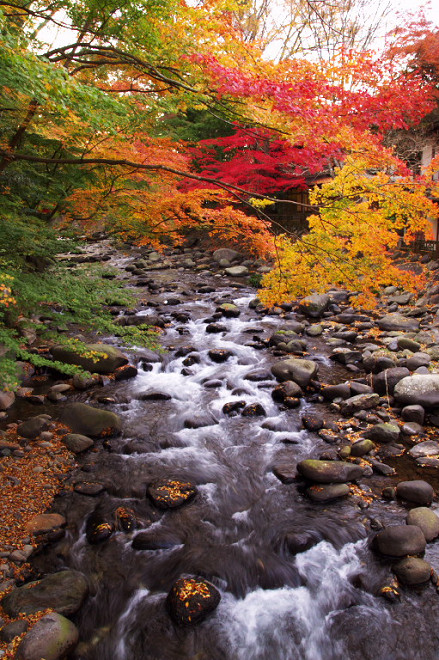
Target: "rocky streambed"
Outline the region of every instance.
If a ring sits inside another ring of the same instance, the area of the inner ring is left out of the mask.
[[[48,479],[54,465],[63,488],[46,513],[33,515],[21,510],[23,536],[19,549],[11,543],[1,548],[3,579],[3,653],[27,660],[70,658],[89,660],[167,659],[244,660],[432,659],[439,657],[436,623],[439,610],[437,587],[439,521],[437,500],[439,467],[439,325],[436,277],[439,263],[423,258],[431,285],[416,304],[409,293],[388,287],[375,314],[364,314],[351,307],[351,292],[336,291],[266,310],[248,284],[248,275],[265,267],[226,249],[213,254],[197,248],[170,250],[163,256],[150,250],[116,253],[105,241],[89,247],[82,259],[108,259],[140,297],[136,312],[114,308],[121,325],[147,322],[162,328],[163,353],[140,349],[131,353],[119,352],[117,337],[108,337],[94,378],[57,379],[35,375],[14,402],[9,395],[0,395],[4,413],[0,451],[8,465],[0,476],[10,478],[10,462],[30,463],[36,450],[50,461],[37,473]],[[52,356],[77,362],[79,357],[52,346]]]

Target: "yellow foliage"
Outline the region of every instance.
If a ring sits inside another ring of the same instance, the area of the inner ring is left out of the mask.
[[[376,296],[381,286],[392,284],[399,285],[414,291],[423,285],[422,277],[401,271],[393,263],[390,250],[395,248],[400,237],[396,230],[404,230],[409,234],[418,231],[429,231],[428,218],[438,217],[439,209],[426,195],[426,183],[402,178],[395,178],[385,172],[371,173],[368,169],[369,162],[348,157],[344,167],[336,172],[335,179],[312,191],[310,203],[319,206],[320,213],[309,217],[309,233],[295,242],[285,234],[278,239],[278,263],[272,272],[264,276],[260,293],[261,300],[266,304],[290,300],[312,292],[323,293],[333,286],[342,287],[361,292],[353,301],[358,306],[373,308],[376,303]]]

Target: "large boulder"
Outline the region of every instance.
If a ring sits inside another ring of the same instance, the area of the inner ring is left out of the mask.
[[[407,404],[418,404],[425,408],[439,407],[439,374],[416,374],[404,378],[397,383],[394,389],[394,397],[398,403]]]
[[[395,526],[390,526],[379,532],[374,539],[374,544],[376,548],[381,554],[397,557],[403,557],[407,555],[416,555],[424,553],[426,545],[426,540],[422,531],[418,526],[410,525],[397,525]]]
[[[318,370],[318,364],[310,360],[306,360],[298,358],[288,358],[288,359],[276,362],[272,367],[271,371],[276,378],[280,381],[285,381],[292,380],[300,386],[305,387],[317,376]]]
[[[54,660],[59,660],[66,657],[75,647],[78,641],[79,634],[77,628],[70,620],[55,612],[47,614],[38,621],[26,635],[18,647],[16,657],[17,660]]]
[[[383,396],[392,395],[397,384],[404,378],[410,376],[409,370],[405,367],[392,367],[373,375],[372,380],[372,384],[374,391]]]
[[[377,324],[380,329],[386,331],[395,331],[416,332],[419,328],[419,321],[412,317],[407,317],[397,312],[387,314],[377,321]]]
[[[50,607],[60,614],[68,616],[77,613],[88,593],[87,583],[82,573],[74,570],[65,570],[47,576],[40,581],[28,583],[15,589],[4,597],[1,602],[3,608],[10,617],[18,617],[20,613],[31,614]]]
[[[299,305],[299,311],[307,316],[313,318],[317,318],[321,317],[328,307],[330,303],[330,296],[326,294],[314,294],[309,296],[308,296],[301,301]]]
[[[60,420],[65,424],[71,428],[74,433],[95,438],[99,438],[110,437],[118,434],[121,430],[122,426],[121,419],[114,413],[106,410],[100,409],[81,403],[76,402],[65,406],[60,415]]]
[[[400,482],[396,485],[396,491],[397,497],[423,506],[431,504],[434,496],[434,491],[432,486],[427,482],[423,480],[413,480]]]
[[[417,507],[410,510],[407,516],[406,521],[407,525],[415,525],[421,528],[428,543],[439,536],[439,517],[430,509],[426,507]]]
[[[229,248],[220,248],[213,252],[213,259],[218,263],[223,260],[227,260],[229,262],[238,261],[242,259],[242,255],[237,251],[233,249]]]
[[[297,469],[300,474],[307,479],[314,482],[327,484],[330,483],[342,483],[358,479],[363,475],[364,469],[359,465],[341,461],[330,461],[314,459],[307,459],[302,461],[297,465]]]
[[[431,565],[422,559],[413,557],[407,557],[393,565],[392,569],[400,582],[406,585],[412,586],[415,585],[423,584],[429,581],[431,575],[432,569]]]
[[[87,344],[86,349],[88,356],[82,356],[80,351],[75,351],[68,347],[57,345],[51,348],[51,353],[53,358],[58,361],[79,366],[93,373],[106,374],[112,373],[118,368],[128,363],[126,356],[116,347],[109,345],[96,343],[98,344]],[[98,354],[104,354],[103,356]]]
[[[175,582],[170,591],[166,600],[166,604],[171,617],[175,623],[182,625],[194,625],[200,622],[216,609],[221,599],[220,593],[213,584],[204,579],[196,577],[182,577]]]

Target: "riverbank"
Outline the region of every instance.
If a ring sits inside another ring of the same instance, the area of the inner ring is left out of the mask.
[[[248,283],[249,274],[265,267],[236,253],[206,253],[205,249],[187,248],[160,255],[150,250],[116,255],[106,243],[89,247],[92,256],[109,255],[128,287],[139,292],[139,304],[133,312],[113,308],[122,325],[149,322],[161,328],[166,354],[140,349],[129,355],[130,369],[124,364],[92,381],[42,379],[30,383],[32,390],[7,409],[2,427],[33,420],[35,436],[26,438],[11,425],[6,439],[16,444],[5,458],[21,472],[24,503],[33,492],[39,508],[31,509],[13,504],[10,526],[25,532],[28,514],[39,513],[58,489],[52,512],[59,516],[43,537],[22,536],[18,546],[1,548],[10,573],[20,569],[19,581],[59,571],[75,581],[79,596],[69,610],[58,607],[79,628],[80,641],[72,658],[137,658],[147,640],[151,658],[171,659],[178,639],[179,658],[193,657],[192,643],[200,658],[241,658],[229,635],[241,635],[247,626],[239,610],[257,596],[261,603],[271,594],[286,603],[317,580],[306,563],[316,552],[322,567],[336,565],[340,589],[334,603],[324,603],[322,582],[314,583],[319,595],[321,626],[332,611],[342,611],[341,631],[350,613],[341,604],[347,599],[357,607],[373,607],[383,614],[379,593],[402,604],[386,641],[389,647],[401,616],[412,616],[403,580],[391,587],[393,559],[376,560],[367,546],[349,547],[390,527],[401,526],[416,502],[406,498],[400,481],[423,480],[438,490],[439,445],[435,444],[438,341],[436,275],[439,264],[425,263],[432,281],[423,299],[415,303],[410,294],[388,287],[375,314],[362,314],[349,306],[349,292],[334,291],[326,295],[268,310],[259,305]],[[220,613],[207,620],[197,642],[173,629],[162,605],[175,580],[185,573],[208,577],[221,591]],[[182,486],[189,496],[169,511],[152,497],[152,484],[163,494],[167,480],[173,480],[171,501]],[[249,641],[241,653],[266,659],[273,638],[269,627],[258,632],[259,657]],[[326,652],[318,642],[318,658],[333,659],[340,634],[332,629]],[[299,658],[307,657],[303,644],[317,644],[312,630],[297,634]],[[420,550],[431,567],[438,568],[434,537]],[[292,617],[278,642],[280,657],[289,657],[287,628],[298,624]],[[109,415],[97,430],[89,412],[80,404],[103,410]],[[162,634],[149,633],[137,624],[146,610]],[[417,504],[429,506],[433,497],[426,486],[417,486]],[[220,625],[236,612],[242,630],[231,627],[225,637]],[[358,573],[357,553],[367,567],[353,585],[342,574]],[[434,590],[415,596],[435,613]],[[28,483],[36,473],[55,480],[42,480],[42,494]],[[17,550],[30,554],[15,565],[10,555]],[[50,417],[39,428],[36,405]],[[4,642],[2,650],[10,654],[20,640]],[[432,646],[423,646],[423,658],[434,658]],[[69,628],[68,640],[73,649],[77,640]],[[5,463],[5,476],[19,479]],[[367,625],[368,643],[372,644],[373,626]],[[70,429],[61,428],[59,420],[69,420]],[[32,467],[28,478],[20,461]],[[76,452],[67,454],[66,441]],[[406,648],[410,638],[397,642]]]

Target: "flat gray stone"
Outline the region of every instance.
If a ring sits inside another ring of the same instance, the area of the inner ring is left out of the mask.
[[[394,392],[394,397],[399,403],[420,405],[424,407],[439,407],[439,374],[414,374],[414,375],[406,377],[401,380],[395,385]]]
[[[397,312],[387,314],[377,321],[377,325],[381,330],[390,331],[395,331],[416,332],[419,328],[419,321],[413,318],[409,318]]]
[[[425,441],[420,443],[419,443],[410,449],[408,453],[414,458],[417,458],[431,456],[435,456],[439,455],[439,443],[434,441]]]
[[[225,273],[230,276],[235,277],[243,277],[248,275],[249,273],[249,269],[245,266],[237,265],[239,266],[233,266],[226,268],[225,269]]]

